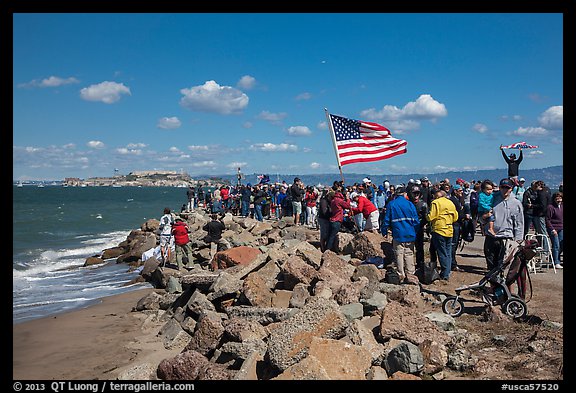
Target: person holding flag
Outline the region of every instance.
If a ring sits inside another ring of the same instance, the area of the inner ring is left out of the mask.
[[[524,142],[519,142],[506,146],[500,145],[500,148],[502,155],[508,166],[508,177],[513,181],[516,186],[520,183],[518,181],[519,171],[519,166],[523,159],[523,154],[522,149],[529,148],[536,148],[539,146],[529,145]],[[508,157],[504,151],[504,149],[519,149],[520,151],[518,159],[515,153],[511,153]]]

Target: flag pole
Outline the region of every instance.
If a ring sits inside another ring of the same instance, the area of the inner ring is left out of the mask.
[[[342,168],[338,153],[337,148],[334,130],[333,127],[327,108],[325,108],[325,112],[330,131],[334,149],[337,160],[339,170],[341,175],[342,182],[344,185],[344,178],[342,170]]]

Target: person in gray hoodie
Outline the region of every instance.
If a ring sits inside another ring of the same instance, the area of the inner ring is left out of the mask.
[[[499,184],[499,191],[494,193],[493,204],[494,226],[495,236],[485,236],[484,247],[484,252],[488,270],[492,269],[503,264],[505,257],[514,250],[515,246],[524,239],[524,216],[522,203],[516,199],[512,193],[512,189],[515,184],[510,178],[503,178]]]

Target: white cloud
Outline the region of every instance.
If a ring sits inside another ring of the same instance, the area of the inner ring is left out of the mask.
[[[522,120],[522,116],[520,115],[513,115],[512,118],[514,121],[518,121]]]
[[[317,128],[323,130],[328,128],[328,124],[327,121],[322,121],[317,124]]]
[[[170,151],[170,152],[180,154],[181,152],[182,151],[178,148],[174,146],[171,147],[167,150]]]
[[[447,111],[445,105],[433,99],[431,95],[427,94],[424,94],[419,96],[417,100],[406,104],[402,109],[392,105],[385,105],[381,110],[377,110],[374,108],[367,109],[360,112],[362,116],[370,120],[396,120],[419,119],[427,119],[434,120],[447,115]]]
[[[191,166],[196,167],[203,167],[201,168],[210,167],[215,167],[216,165],[217,164],[213,161],[203,161],[199,162],[195,162],[191,164]]]
[[[225,166],[232,169],[236,169],[240,167],[244,167],[248,165],[246,162],[232,162],[228,164]]]
[[[117,152],[122,155],[141,155],[143,150],[139,149],[121,148],[117,148],[116,151]]]
[[[279,113],[274,113],[267,111],[262,111],[257,117],[257,118],[268,121],[272,123],[278,123],[282,120],[287,116],[287,113],[283,112]]]
[[[73,149],[77,146],[73,143],[69,143],[62,146],[65,149]]]
[[[127,148],[132,149],[136,149],[145,148],[147,145],[143,143],[129,143],[127,146]]]
[[[538,121],[541,126],[548,129],[557,130],[563,129],[563,106],[552,106],[545,111],[538,117]]]
[[[238,87],[247,90],[253,89],[256,83],[256,79],[253,77],[249,75],[245,75],[240,78],[240,79],[237,84]]]
[[[287,129],[287,133],[292,136],[308,136],[312,134],[311,130],[306,126],[292,126]]]
[[[488,131],[488,127],[484,124],[480,123],[477,123],[471,128],[475,131],[482,134]]]
[[[295,98],[297,101],[302,100],[308,100],[312,98],[312,97],[311,93],[307,92],[305,92],[296,96]]]
[[[104,82],[87,87],[80,90],[80,95],[82,99],[89,101],[99,101],[107,104],[111,104],[117,102],[123,94],[131,95],[130,89],[122,83],[104,81]]]
[[[160,119],[159,118],[157,125],[158,128],[167,129],[175,129],[180,127],[181,125],[181,121],[176,117],[164,117]]]
[[[79,80],[73,77],[65,78],[58,77],[54,76],[49,77],[41,80],[33,80],[29,82],[17,85],[20,87],[37,87],[41,88],[54,87],[58,87],[64,85],[70,84],[79,83]]]
[[[298,147],[296,145],[284,143],[279,144],[267,143],[258,143],[250,146],[250,149],[253,150],[268,152],[272,152],[293,151],[297,151]]]
[[[105,147],[104,143],[100,141],[89,141],[87,144],[88,147],[96,149],[101,149]]]
[[[194,151],[207,151],[209,150],[209,146],[205,145],[189,145],[188,148],[189,150]]]
[[[312,162],[310,165],[310,168],[315,169],[317,169],[321,167],[321,164],[316,162]]]
[[[242,124],[242,127],[248,129],[253,127],[253,123],[249,121],[247,121]]]
[[[190,110],[195,111],[217,113],[226,115],[240,113],[248,105],[249,97],[238,89],[228,86],[221,86],[213,80],[206,81],[204,85],[181,89],[179,92],[185,96],[180,99],[180,105]]]
[[[512,133],[513,135],[524,136],[528,136],[541,137],[546,135],[550,132],[546,129],[541,127],[519,127],[518,129],[513,131]]]

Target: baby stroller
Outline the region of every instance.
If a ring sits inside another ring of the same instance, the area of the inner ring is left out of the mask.
[[[535,240],[525,240],[519,243],[515,251],[505,260],[503,264],[492,269],[478,282],[473,284],[462,286],[455,289],[456,296],[450,296],[445,299],[442,304],[442,308],[443,312],[454,317],[460,316],[464,310],[464,301],[460,296],[461,292],[470,290],[480,295],[485,304],[495,306],[501,306],[504,313],[515,318],[521,318],[527,315],[527,303],[530,299],[526,300],[527,281],[530,283],[530,297],[532,293],[532,289],[527,264],[536,254],[536,248],[538,245]],[[516,293],[512,293],[512,286],[516,283],[517,289]],[[502,277],[507,268],[509,268],[506,278]]]

